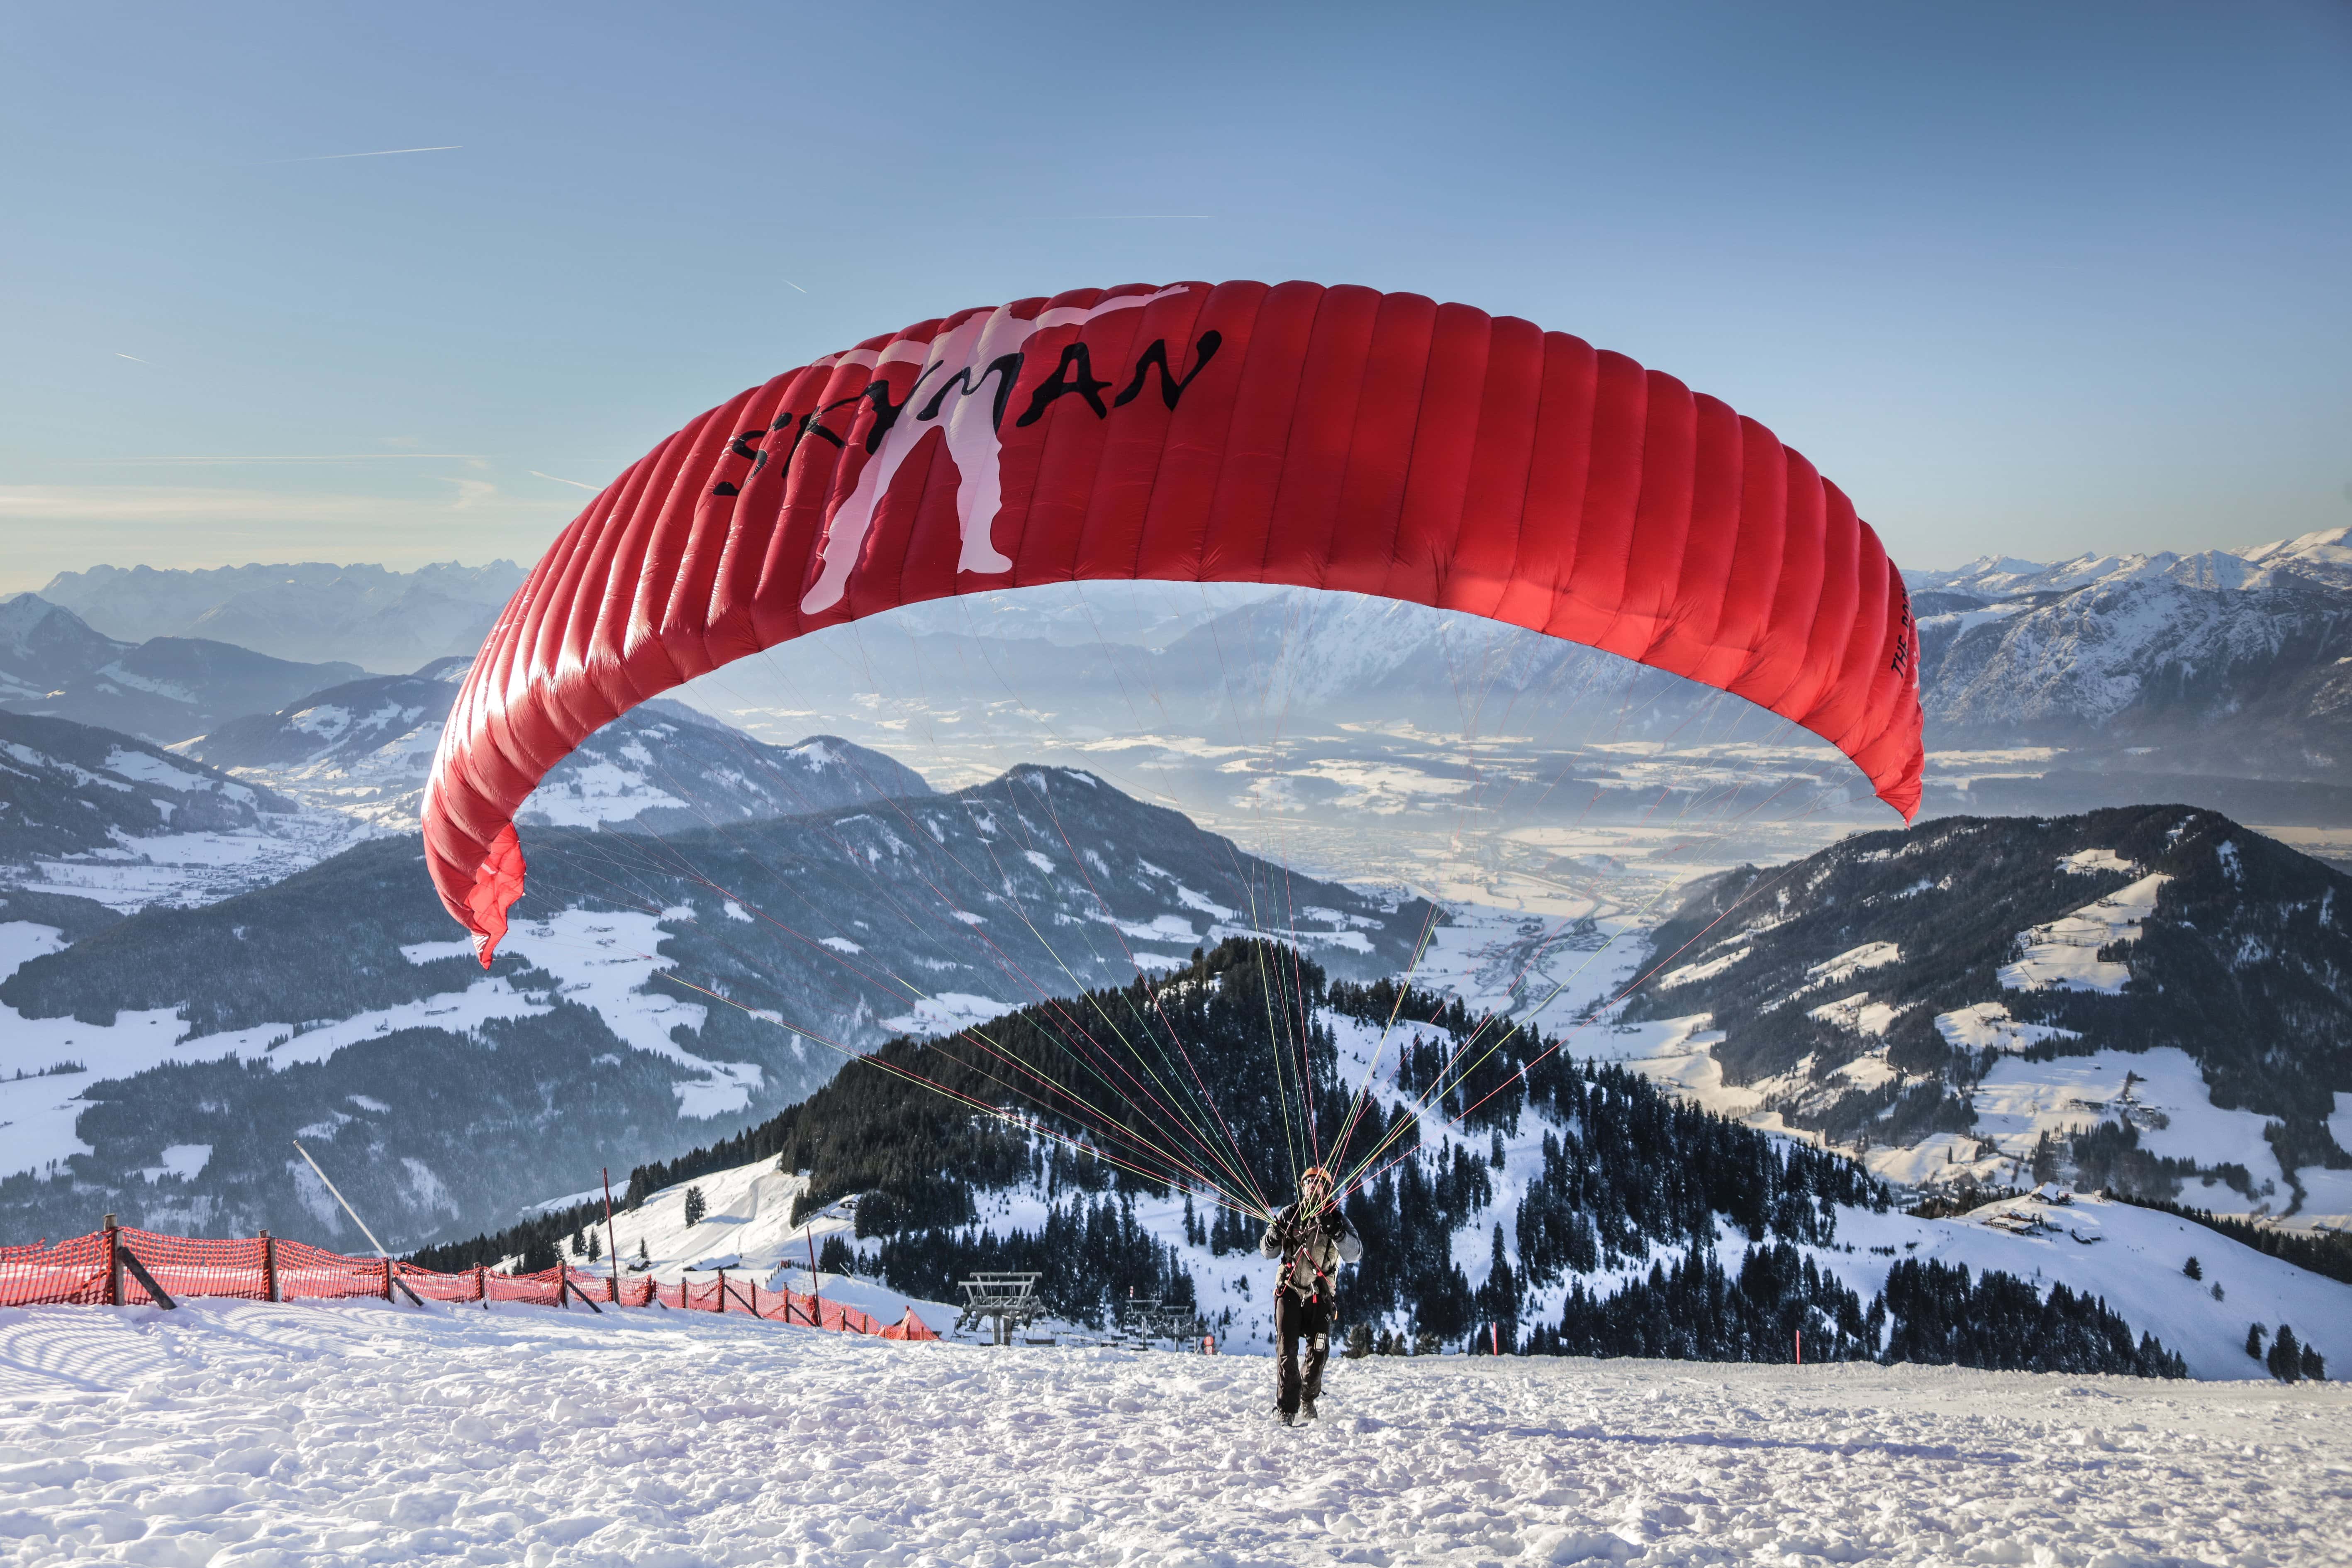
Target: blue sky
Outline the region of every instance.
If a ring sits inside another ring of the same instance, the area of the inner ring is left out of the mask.
[[[1240,277],[1350,281],[1466,300],[1624,351],[1759,417],[1848,489],[1903,563],[2247,543],[2352,521],[2352,11],[2339,0],[2229,4],[1774,5],[1472,6],[92,5],[16,8],[0,29],[0,592],[89,564],[532,558],[589,492],[689,415],[823,351],[953,308],[1086,284]]]

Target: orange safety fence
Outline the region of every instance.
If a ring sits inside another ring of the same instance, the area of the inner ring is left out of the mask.
[[[496,1301],[568,1306],[573,1297],[590,1304],[743,1314],[826,1330],[899,1340],[939,1339],[909,1308],[901,1322],[886,1328],[864,1311],[792,1290],[776,1291],[723,1272],[701,1283],[588,1272],[567,1264],[530,1274],[510,1276],[482,1268],[448,1274],[380,1258],[354,1258],[268,1236],[228,1239],[189,1238],[113,1226],[49,1246],[0,1246],[0,1307],[68,1304],[152,1305],[147,1279],[173,1298],[206,1296],[282,1301],[368,1297],[466,1303]]]

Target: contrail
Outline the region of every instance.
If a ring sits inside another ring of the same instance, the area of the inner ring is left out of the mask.
[[[143,364],[152,363],[137,356],[121,353],[117,351],[114,356]]]
[[[536,470],[526,470],[536,477],[589,490],[595,491],[598,487]]]
[[[326,161],[393,155],[462,149],[462,143],[446,145],[383,150],[341,154],[319,155],[281,161],[286,162]]]
[[[785,282],[787,286],[805,294],[809,292],[807,290],[788,279],[782,279],[779,274],[779,280]]]

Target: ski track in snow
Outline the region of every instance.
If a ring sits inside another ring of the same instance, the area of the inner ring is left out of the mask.
[[[705,1314],[201,1302],[183,1308],[0,1311],[0,1563],[112,1561],[236,1567],[436,1561],[686,1568],[690,1564],[992,1565],[1079,1561],[1130,1564],[1625,1563],[2036,1563],[2093,1568],[2182,1562],[2266,1568],[2343,1562],[2352,1533],[2352,1395],[2339,1385],[2191,1384],[1909,1367],[1740,1367],[1643,1361],[1389,1359],[1334,1363],[1319,1423],[1289,1432],[1271,1424],[1265,1357],[895,1344]]]

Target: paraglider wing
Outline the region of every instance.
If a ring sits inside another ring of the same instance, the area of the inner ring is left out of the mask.
[[[635,704],[723,664],[820,628],[942,595],[1083,578],[1257,582],[1360,592],[1486,616],[1602,649],[1743,696],[1839,746],[1906,819],[1917,809],[1922,759],[1914,632],[1902,580],[1846,498],[1760,426],[1664,374],[1519,320],[1363,288],[1234,282],[1082,290],[929,321],[781,375],[706,413],[634,464],[567,527],[499,617],[453,709],[425,796],[423,831],[436,887],[488,964],[526,877],[512,816],[544,774],[598,727]]]

